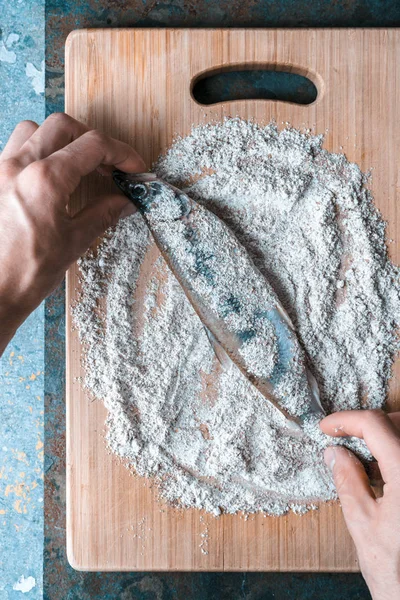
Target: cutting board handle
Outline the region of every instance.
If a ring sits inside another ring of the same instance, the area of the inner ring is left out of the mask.
[[[244,62],[240,63],[225,64],[201,71],[192,77],[190,85],[190,93],[193,101],[201,105],[210,105],[241,100],[271,100],[287,102],[302,105],[311,105],[321,98],[323,90],[323,78],[318,74],[298,65],[286,63]],[[254,72],[254,78],[248,77],[250,72]]]

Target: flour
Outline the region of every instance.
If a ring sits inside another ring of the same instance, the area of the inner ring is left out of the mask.
[[[253,338],[244,343],[239,350],[240,354],[252,368],[252,373],[257,377],[268,379],[272,375],[278,359],[278,355],[275,332],[269,321],[264,321],[264,331],[262,331],[263,336]]]
[[[300,441],[285,432],[283,417],[234,366],[225,371],[218,363],[201,322],[161,256],[157,254],[141,216],[135,213],[109,232],[96,253],[89,253],[81,260],[82,296],[72,311],[85,349],[86,387],[108,407],[108,444],[137,474],[157,479],[163,497],[181,506],[202,508],[214,514],[264,511],[278,516],[290,509],[302,513],[316,501],[335,499],[335,487],[322,459],[323,448],[334,441],[321,433],[315,423],[309,426],[309,436]],[[225,220],[273,287],[294,324],[309,367],[318,381],[322,403],[327,413],[343,409],[376,408],[384,404],[394,356],[399,351],[400,293],[399,270],[388,259],[385,241],[385,225],[375,208],[362,171],[343,156],[322,150],[322,138],[288,128],[279,132],[273,123],[265,127],[235,118],[197,128],[186,138],[178,139],[155,166],[155,172]],[[265,351],[249,346],[243,349],[255,372],[271,372],[276,360],[268,342]],[[145,283],[140,273],[144,260],[150,275]]]

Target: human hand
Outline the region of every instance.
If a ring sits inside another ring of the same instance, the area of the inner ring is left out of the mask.
[[[378,462],[383,484],[383,497],[376,498],[362,464],[349,450],[339,446],[326,448],[325,461],[332,471],[347,527],[356,546],[361,570],[374,600],[391,600],[400,599],[400,412],[387,415],[381,410],[371,411],[345,411],[332,414],[321,421],[320,426],[323,432],[331,436],[355,436],[364,439],[371,452]]]
[[[80,182],[82,177],[97,169],[104,173],[105,168],[100,165],[112,165],[126,172],[142,172],[147,169],[140,156],[128,145],[109,137],[98,131],[90,130],[85,125],[62,113],[54,113],[40,126],[30,121],[23,121],[17,126],[0,156],[0,356],[20,324],[61,281],[68,266],[87,250],[91,243],[109,227],[115,224],[123,213],[129,213],[131,209],[129,200],[117,191],[93,200],[77,214],[70,216],[67,207],[70,196]]]

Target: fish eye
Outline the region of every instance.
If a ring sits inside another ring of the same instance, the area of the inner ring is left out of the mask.
[[[129,187],[129,191],[132,198],[138,200],[142,200],[148,195],[148,191],[147,187],[143,184],[133,183],[131,183]]]

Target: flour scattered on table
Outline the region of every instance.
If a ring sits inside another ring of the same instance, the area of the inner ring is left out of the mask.
[[[201,541],[199,545],[200,550],[202,554],[207,555],[209,554],[209,530],[208,525],[205,521],[203,516],[200,516],[200,523],[202,526],[202,530],[200,534]]]
[[[82,296],[72,313],[85,347],[86,386],[109,409],[107,439],[112,451],[124,459],[136,473],[157,479],[163,497],[182,506],[202,508],[214,514],[264,511],[278,516],[290,509],[302,513],[316,501],[335,498],[334,485],[321,457],[323,449],[331,440],[314,430],[300,442],[281,427],[283,418],[234,367],[225,372],[217,362],[201,322],[153,244],[140,214],[121,221],[105,238],[96,254],[89,253],[81,260]],[[343,156],[322,150],[323,139],[289,127],[279,132],[274,123],[264,127],[237,118],[195,128],[187,138],[178,139],[155,167],[155,172],[227,221],[262,273],[267,277],[293,321],[310,368],[317,379],[325,411],[380,407],[384,403],[393,359],[400,347],[397,332],[400,320],[400,270],[389,261],[385,241],[385,225],[375,207],[363,173]],[[268,355],[268,346],[258,351],[250,345],[244,349],[255,373],[272,368],[276,357]],[[265,355],[264,367],[259,356]]]
[[[152,528],[146,525],[146,517],[142,517],[135,525],[132,525],[126,529],[132,536],[132,537],[137,539],[140,543],[141,549],[141,555],[143,556],[145,552],[147,536],[152,532]],[[123,537],[122,533],[120,537]]]

